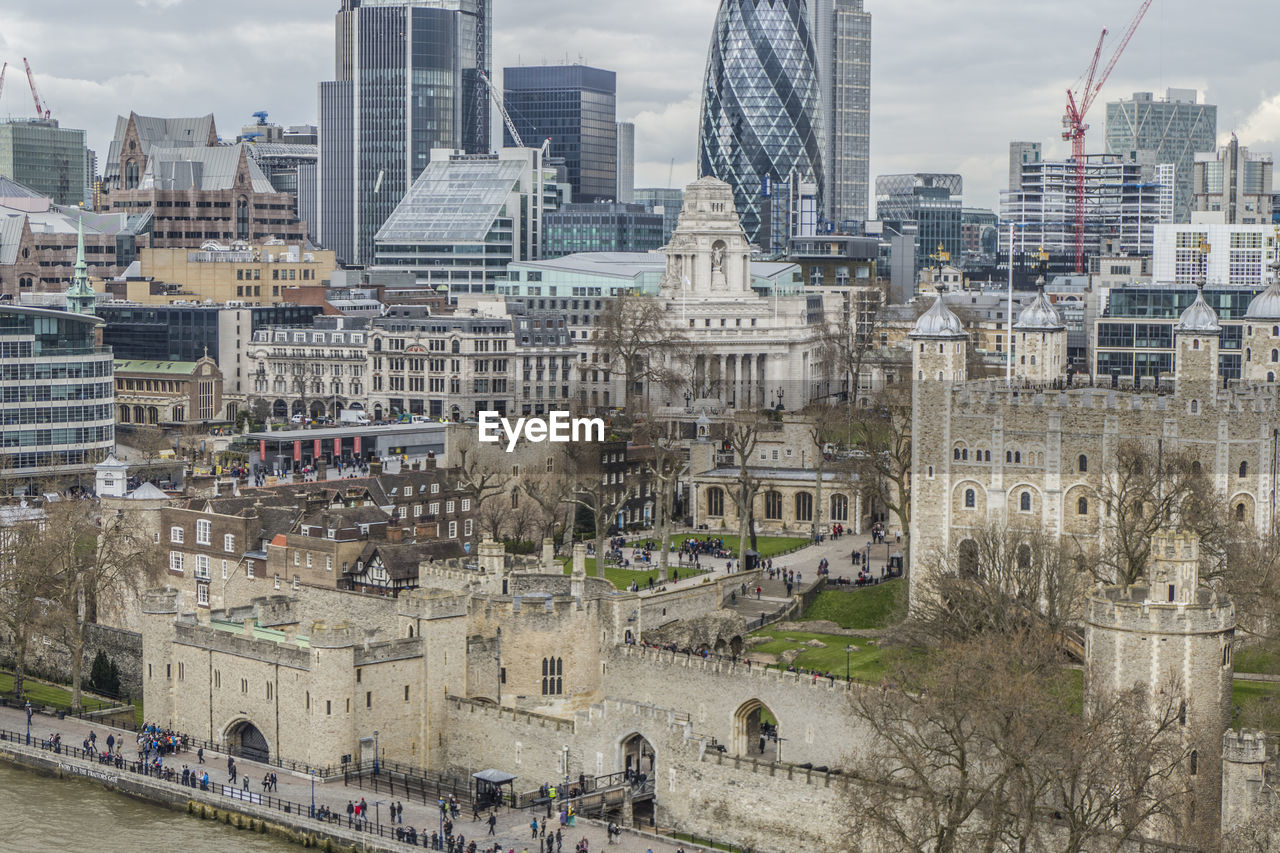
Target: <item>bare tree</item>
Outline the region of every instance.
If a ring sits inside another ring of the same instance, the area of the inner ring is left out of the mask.
[[[738,557],[745,569],[746,565],[745,557],[749,541],[751,550],[757,550],[757,540],[754,521],[754,500],[761,486],[761,480],[751,466],[763,422],[768,415],[752,412],[738,412],[729,428],[728,441],[738,463],[738,471],[734,485],[734,499],[738,512],[739,546]]]
[[[32,642],[46,621],[48,613],[47,601],[55,589],[48,563],[50,549],[59,547],[57,532],[46,525],[43,509],[24,505],[11,509],[5,524],[0,530],[0,627],[8,637],[12,648],[15,675],[14,682],[15,696],[22,697],[27,658]]]
[[[470,493],[477,515],[483,515],[484,504],[497,494],[504,492],[510,479],[510,473],[492,452],[486,453],[480,446],[473,432],[455,433],[449,437],[455,441],[457,460],[454,475],[459,488]]]
[[[859,397],[860,379],[871,353],[879,347],[878,332],[881,325],[880,309],[886,301],[885,288],[878,286],[851,289],[835,320],[826,323],[819,334],[819,358],[826,368],[827,375],[839,377],[847,392],[847,402],[856,406]]]
[[[73,711],[80,708],[86,632],[100,611],[119,608],[143,589],[159,580],[163,573],[159,546],[153,543],[144,526],[130,513],[101,513],[95,503],[87,501],[60,501],[47,506],[46,529],[57,531],[48,551],[48,567],[52,570],[50,630],[70,652]]]
[[[596,564],[596,577],[605,578],[606,558],[607,549],[605,545],[611,520],[627,501],[627,488],[625,484],[609,482],[606,445],[587,443],[563,445],[568,449],[566,462],[570,478],[568,500],[571,506],[587,511],[591,515]]]
[[[567,451],[567,445],[549,443],[547,455],[541,464],[541,469],[527,472],[521,477],[520,488],[524,496],[532,500],[539,509],[537,522],[541,530],[541,538],[551,538],[557,542],[557,527],[561,534],[566,548],[572,539],[576,506],[572,499],[575,485],[572,464],[575,460]]]
[[[679,480],[688,470],[687,458],[674,423],[659,423],[647,422],[638,432],[636,440],[642,450],[646,454],[645,469],[651,480],[656,498],[654,520],[659,540],[658,577],[664,583],[668,578],[671,538],[672,516],[674,512],[674,496]]]
[[[1212,561],[1225,550],[1221,520],[1223,515],[1211,484],[1194,452],[1164,447],[1162,441],[1147,443],[1133,440],[1121,443],[1103,479],[1100,498],[1104,512],[1104,543],[1097,562],[1098,579],[1111,583],[1132,584],[1145,577],[1153,536],[1162,529],[1168,528],[1192,531],[1200,537],[1202,557]]]
[[[682,361],[684,334],[672,324],[663,303],[653,296],[634,294],[621,294],[614,297],[598,317],[594,325],[594,343],[614,372],[622,374],[625,384],[624,410],[632,412],[648,407],[639,405],[640,398],[647,404],[651,386],[655,384],[672,388],[681,383],[684,377],[677,365]]]
[[[857,410],[850,418],[849,430],[855,450],[849,469],[857,485],[874,500],[878,501],[896,516],[903,538],[904,570],[909,572],[911,503],[911,472],[912,458],[911,439],[912,403],[909,382],[886,383],[872,395],[868,406]]]

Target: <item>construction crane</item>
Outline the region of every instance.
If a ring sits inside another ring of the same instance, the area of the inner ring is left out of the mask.
[[[28,60],[24,57],[24,65],[36,111],[36,118],[48,120],[51,115],[50,111],[46,105],[42,104]]]
[[[1062,139],[1072,142],[1072,157],[1075,163],[1076,181],[1074,206],[1075,222],[1075,272],[1084,272],[1085,149],[1085,136],[1089,126],[1085,122],[1085,116],[1149,8],[1153,0],[1144,0],[1129,24],[1121,40],[1107,62],[1101,74],[1097,74],[1103,43],[1108,33],[1106,27],[1102,30],[1090,64],[1081,78],[1084,82],[1075,91],[1068,89],[1065,115],[1062,121],[1063,126]]]
[[[501,99],[498,95],[492,83],[487,74],[482,71],[478,74],[487,86],[493,101],[497,107],[504,122],[511,135],[516,147],[522,148],[526,147],[523,142],[516,128]]]
[[[7,61],[0,67],[0,95],[1,97],[3,92],[5,72],[7,71]]]

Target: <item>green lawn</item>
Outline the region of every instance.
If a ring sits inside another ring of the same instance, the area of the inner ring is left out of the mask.
[[[871,629],[884,627],[898,621],[905,610],[905,584],[900,578],[867,588],[844,590],[830,590],[822,592],[804,612],[800,620],[827,620],[847,629]]]
[[[48,706],[63,710],[69,710],[71,705],[71,693],[68,689],[25,678],[24,683],[27,698],[33,705]],[[101,700],[87,694],[82,694],[82,707],[87,711],[116,707],[119,703]],[[0,672],[0,695],[11,697],[14,689],[14,678],[12,674]],[[140,705],[134,705],[137,709],[137,721],[140,726],[142,722],[142,710]]]
[[[1233,727],[1261,728],[1272,732],[1280,731],[1280,684],[1237,680],[1233,684],[1232,695],[1233,711]]]
[[[625,590],[634,582],[639,584],[641,588],[647,588],[648,578],[652,576],[657,584],[658,565],[654,563],[639,569],[626,569],[614,566],[605,566],[605,578],[620,590]],[[708,573],[688,567],[681,567],[673,564],[669,567],[668,572],[678,572],[680,580]],[[588,557],[585,561],[585,572],[590,577],[595,577],[595,558]],[[564,574],[572,574],[572,559],[564,563]]]
[[[838,635],[777,630],[765,628],[750,635],[770,638],[769,642],[752,647],[750,651],[778,655],[788,650],[800,648],[805,650],[793,661],[796,667],[844,677],[846,664],[846,646],[853,645],[859,649],[848,656],[849,673],[852,678],[865,681],[879,681],[884,673],[883,651],[872,641]],[[805,645],[810,639],[824,643],[825,647],[810,647]]]
[[[1280,675],[1280,654],[1277,650],[1255,646],[1238,649],[1234,655],[1234,669],[1238,672],[1276,675]]]

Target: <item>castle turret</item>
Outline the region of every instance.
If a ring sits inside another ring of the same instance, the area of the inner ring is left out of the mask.
[[[1252,300],[1244,316],[1245,324],[1243,340],[1244,352],[1242,375],[1243,381],[1256,383],[1277,381],[1280,377],[1280,250],[1271,266],[1272,278],[1270,285]]]
[[[1196,299],[1183,311],[1174,327],[1175,355],[1175,376],[1180,389],[1191,389],[1190,393],[1212,396],[1217,385],[1220,326],[1216,312],[1204,301],[1203,284],[1198,286]]]
[[[1022,310],[1012,328],[1013,337],[1016,343],[1014,350],[1017,354],[1013,373],[1020,379],[1037,383],[1050,382],[1063,376],[1066,369],[1067,335],[1066,326],[1045,293],[1045,281],[1042,276],[1037,282],[1038,295],[1027,307]]]
[[[1265,783],[1265,767],[1268,756],[1267,736],[1264,731],[1228,731],[1223,736],[1222,748],[1223,756],[1222,781],[1222,830],[1224,834],[1249,821],[1258,805]]]
[[[1100,587],[1089,595],[1086,612],[1084,686],[1085,710],[1137,685],[1144,689],[1152,716],[1177,715],[1171,732],[1187,755],[1181,771],[1190,794],[1180,806],[1180,821],[1146,826],[1143,833],[1171,841],[1187,838],[1189,833],[1217,833],[1219,826],[1222,791],[1222,738],[1230,723],[1233,672],[1230,649],[1235,627],[1234,606],[1228,597],[1198,583],[1198,540],[1190,533],[1162,533],[1153,537],[1145,584]]]
[[[950,526],[950,502],[947,498],[950,465],[951,421],[950,388],[965,380],[969,338],[960,320],[945,304],[943,293],[940,288],[933,305],[919,317],[909,336],[912,349],[912,493],[923,497],[929,504],[943,507],[943,518],[922,519],[918,513],[912,513],[909,532],[910,590],[911,607],[916,605],[920,591],[936,588],[932,578],[922,577],[915,555],[929,553],[943,546],[945,532]]]
[[[180,593],[174,587],[147,590],[142,596],[143,700],[150,720],[165,725],[171,724],[176,719],[172,655],[176,634],[175,621],[179,613]]]

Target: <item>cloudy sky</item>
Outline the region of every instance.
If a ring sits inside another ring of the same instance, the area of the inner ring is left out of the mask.
[[[29,116],[32,107],[20,62],[29,56],[42,95],[63,125],[87,129],[91,146],[105,154],[116,114],[195,115],[214,111],[220,132],[230,137],[260,109],[284,125],[316,121],[316,82],[332,77],[333,0],[17,0],[0,4],[0,60],[9,62],[0,115]],[[1066,154],[1058,137],[1065,93],[1087,65],[1101,27],[1111,28],[1108,46],[1116,45],[1139,0],[865,0],[873,16],[872,175],[904,171],[947,171],[964,175],[966,204],[995,207],[1007,176],[1007,144],[1012,139],[1043,140],[1048,156]],[[618,72],[618,115],[637,124],[637,186],[682,184],[695,178],[697,114],[708,39],[719,0],[491,0],[495,9],[495,66],[583,61]],[[1156,0],[1092,110],[1091,152],[1100,149],[1105,100],[1170,87],[1196,88],[1219,109],[1219,136],[1236,131],[1244,144],[1280,154],[1280,53],[1274,49],[1275,0]]]

